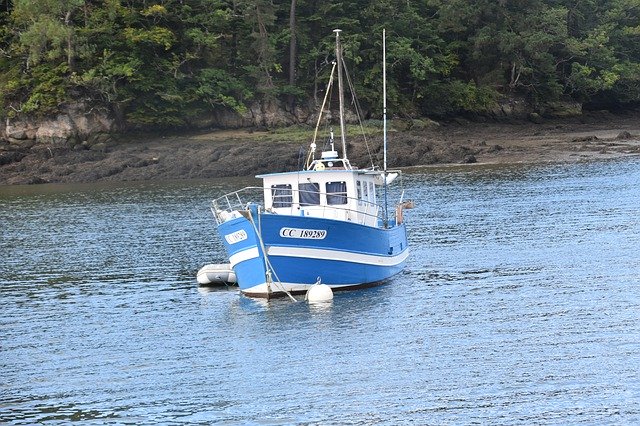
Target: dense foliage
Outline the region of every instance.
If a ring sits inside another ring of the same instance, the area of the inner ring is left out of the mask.
[[[178,125],[208,109],[229,108],[241,111],[253,100],[276,98],[292,103],[320,96],[332,56],[334,28],[342,28],[346,57],[362,104],[376,108],[380,103],[382,27],[388,32],[389,102],[395,111],[408,115],[439,115],[484,111],[493,107],[501,95],[526,97],[534,106],[565,98],[611,106],[640,101],[640,0],[370,0],[289,0],[0,0],[0,117],[21,113],[41,115],[52,113],[71,101],[85,100],[93,108],[106,108],[128,123]]]

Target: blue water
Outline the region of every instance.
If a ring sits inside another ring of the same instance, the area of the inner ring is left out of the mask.
[[[77,419],[96,424],[436,424],[640,424],[640,160],[626,160],[560,165],[431,168],[412,171],[404,176],[404,189],[417,205],[407,216],[412,252],[406,271],[381,287],[337,294],[331,304],[314,305],[282,299],[269,302],[242,297],[235,289],[198,287],[194,275],[203,264],[225,260],[208,207],[209,199],[252,180],[64,186],[0,187],[0,422],[9,424],[66,423]]]

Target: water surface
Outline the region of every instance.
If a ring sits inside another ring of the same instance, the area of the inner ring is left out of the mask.
[[[66,186],[0,187],[0,422],[13,424],[60,423],[85,419],[100,424],[211,423],[230,424],[637,424],[640,417],[640,160],[627,160],[561,165],[433,168],[413,171],[404,177],[405,193],[416,200],[416,208],[407,214],[412,252],[406,271],[381,287],[337,294],[332,304],[313,306],[284,299],[269,302],[244,298],[234,289],[198,288],[194,275],[204,263],[225,261],[208,207],[210,199],[240,185],[255,184],[251,180]]]

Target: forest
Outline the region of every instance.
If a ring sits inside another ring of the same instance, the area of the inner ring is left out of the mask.
[[[251,102],[277,99],[290,107],[321,98],[333,58],[334,28],[341,28],[345,56],[358,97],[365,110],[380,110],[382,80],[381,51],[383,27],[387,34],[388,89],[389,107],[396,115],[445,117],[463,114],[481,114],[491,110],[502,97],[524,98],[534,109],[559,100],[572,100],[588,108],[623,108],[640,103],[640,0],[322,0],[1,0],[0,5],[0,117],[52,115],[69,103],[82,101],[91,108],[102,109],[130,125],[180,127],[207,110],[228,109],[242,113]]]

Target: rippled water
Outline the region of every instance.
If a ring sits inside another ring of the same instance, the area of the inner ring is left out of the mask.
[[[208,208],[209,199],[230,187],[252,182],[226,181],[75,186],[0,187],[0,422],[18,424],[88,420],[102,424],[200,423],[205,424],[638,424],[640,417],[640,160],[563,165],[447,168],[415,171],[404,177],[405,190],[417,201],[409,216],[412,254],[406,271],[381,287],[337,294],[331,305],[313,306],[285,299],[268,302],[244,298],[234,289],[197,288],[194,275],[202,264],[225,260]]]

